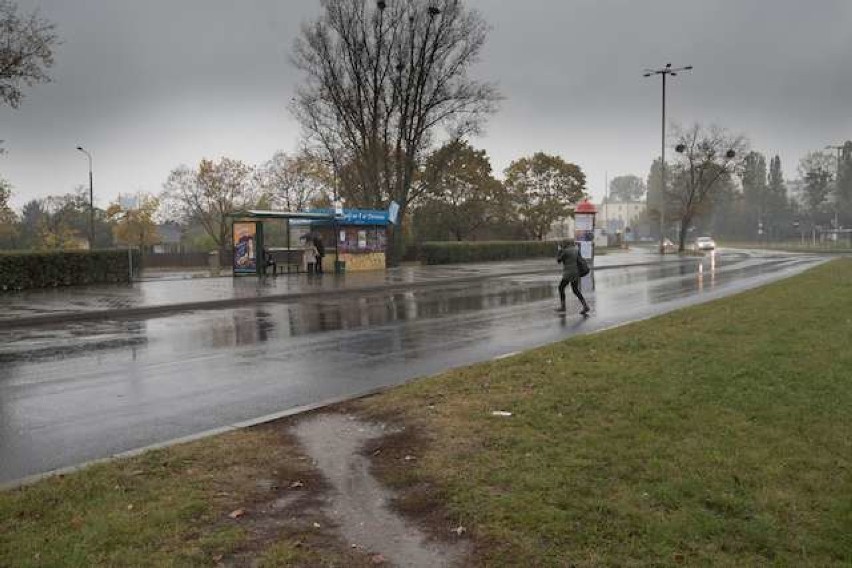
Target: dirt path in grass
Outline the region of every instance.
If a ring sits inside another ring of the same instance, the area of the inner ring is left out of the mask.
[[[370,471],[370,460],[364,454],[366,445],[371,441],[385,437],[393,433],[381,425],[364,422],[353,416],[340,414],[324,413],[308,417],[295,424],[292,431],[332,488],[327,494],[323,511],[336,525],[343,538],[352,545],[375,553],[392,565],[410,567],[454,566],[465,558],[466,548],[463,542],[440,542],[430,538],[395,512],[391,506],[393,495],[374,478]]]

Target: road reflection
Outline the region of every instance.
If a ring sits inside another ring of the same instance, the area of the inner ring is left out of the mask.
[[[71,325],[49,330],[32,329],[0,332],[0,362],[8,363],[81,357],[131,355],[131,361],[151,350],[169,356],[195,350],[243,347],[294,338],[352,330],[376,329],[406,322],[455,318],[454,326],[483,312],[507,310],[505,319],[493,318],[487,320],[497,333],[512,331],[511,317],[517,317],[516,309],[540,310],[543,302],[555,302],[558,273],[554,274],[496,278],[492,280],[411,291],[372,294],[360,297],[327,295],[318,300],[292,304],[266,304],[245,308],[187,313],[139,321],[118,321]],[[596,315],[614,316],[628,308],[658,304],[697,293],[704,293],[737,279],[778,270],[798,260],[784,256],[756,259],[721,256],[715,252],[695,261],[661,266],[594,271],[582,280],[582,289]]]

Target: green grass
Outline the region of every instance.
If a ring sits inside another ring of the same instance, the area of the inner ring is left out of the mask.
[[[253,543],[245,521],[231,520],[227,514],[240,507],[250,510],[254,503],[264,498],[256,484],[257,479],[298,479],[307,474],[310,466],[294,458],[298,450],[281,443],[281,436],[269,431],[246,430],[163,450],[149,452],[139,457],[94,466],[73,474],[52,478],[22,489],[0,493],[0,567],[50,566],[54,567],[125,566],[129,567],[214,566],[219,558],[234,554],[263,553],[263,548],[272,543]],[[273,544],[277,555],[304,556],[308,552],[292,547],[287,540]]]
[[[457,370],[368,399],[358,406],[369,415],[400,419],[423,436],[416,466],[387,479],[400,488],[432,483],[451,515],[470,528],[480,544],[477,564],[507,566],[713,565],[718,566],[849,566],[852,562],[852,317],[852,261],[837,261],[792,279],[733,297],[599,334],[577,338],[500,361]],[[512,418],[492,417],[492,410],[511,410]]]

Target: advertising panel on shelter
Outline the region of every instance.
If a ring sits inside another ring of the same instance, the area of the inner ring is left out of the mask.
[[[233,239],[234,247],[233,270],[235,274],[253,274],[257,273],[257,230],[256,223],[252,222],[236,222],[233,226]]]

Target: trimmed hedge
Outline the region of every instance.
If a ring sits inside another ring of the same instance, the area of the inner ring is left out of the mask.
[[[0,290],[4,291],[102,283],[125,283],[130,281],[127,250],[97,250],[93,251],[50,251],[28,252],[0,252]],[[138,251],[133,251],[134,273],[139,265],[140,256]]]
[[[558,241],[487,241],[475,242],[423,242],[419,249],[419,259],[426,264],[443,264],[507,260],[549,257],[556,257]]]

